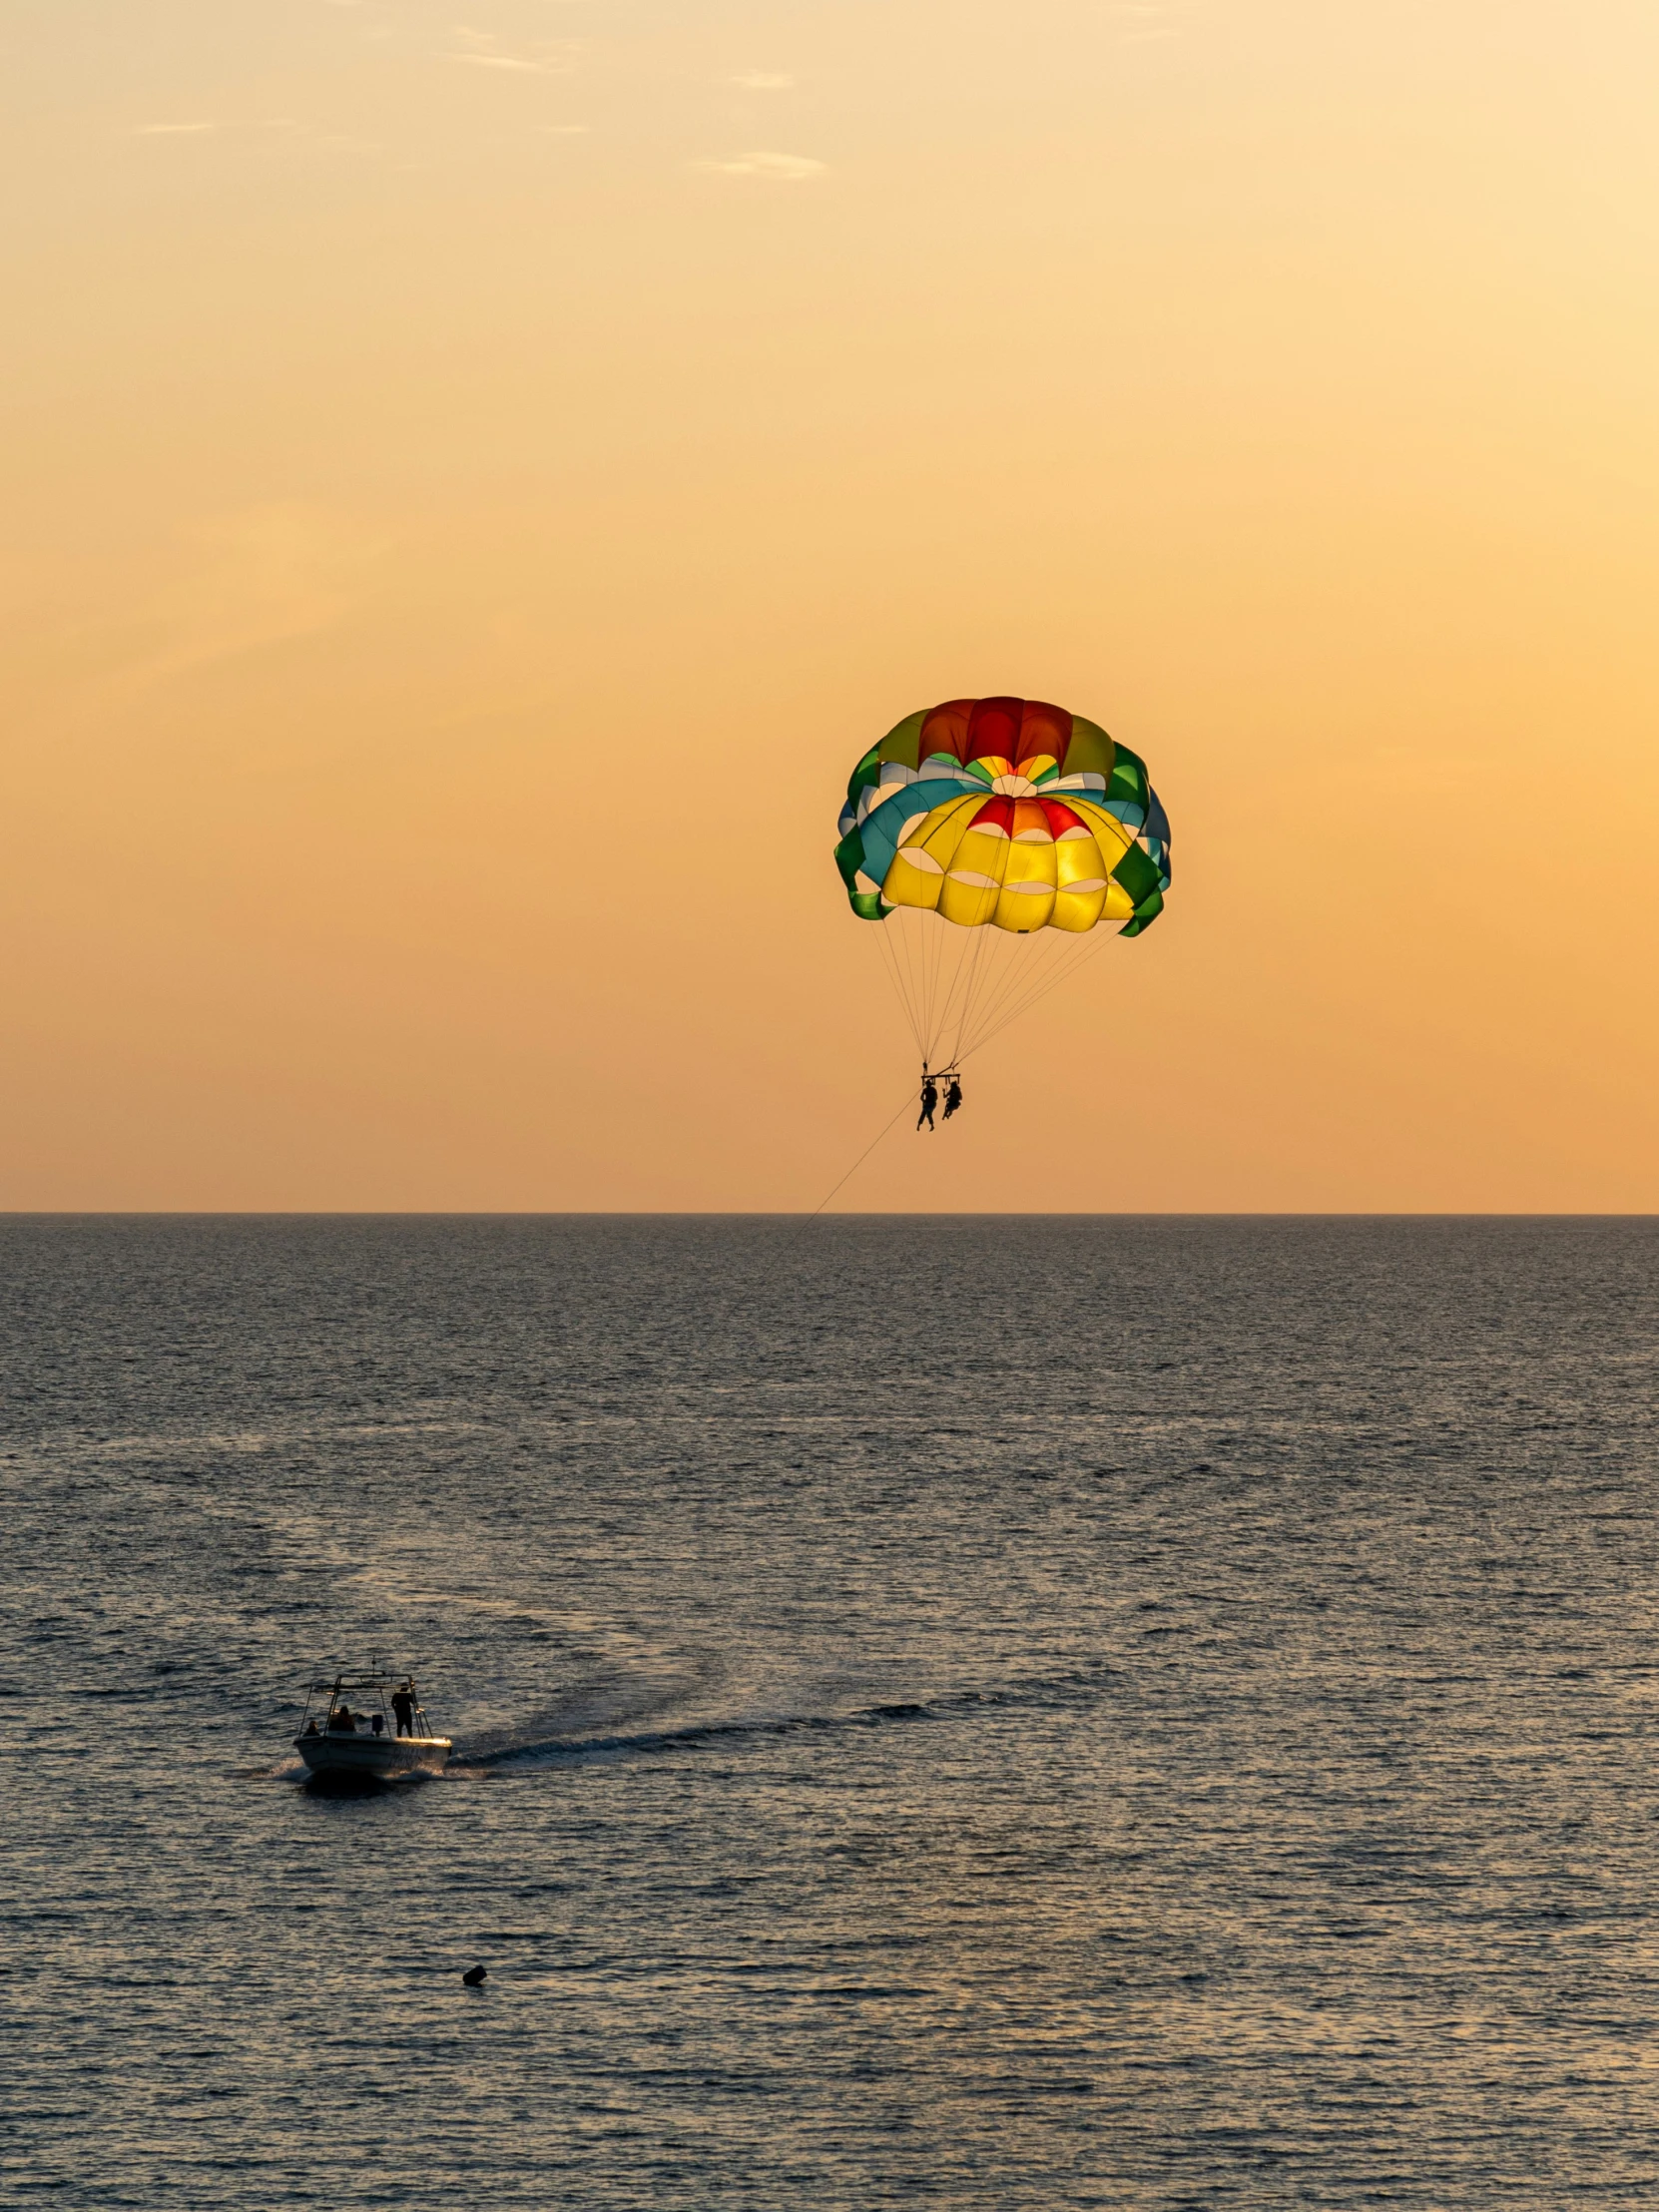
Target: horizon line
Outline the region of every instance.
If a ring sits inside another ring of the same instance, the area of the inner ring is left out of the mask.
[[[1572,1209],[1139,1209],[1072,1211],[1001,1209],[935,1211],[848,1209],[832,1213],[774,1209],[707,1209],[254,1208],[0,1208],[0,1222],[53,1221],[769,1221],[799,1223],[868,1220],[986,1221],[993,1220],[1060,1221],[1659,1221],[1659,1210]]]

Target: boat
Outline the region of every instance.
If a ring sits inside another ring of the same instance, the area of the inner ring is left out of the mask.
[[[307,1769],[315,1776],[370,1781],[441,1772],[452,1754],[452,1740],[433,1733],[411,1675],[394,1676],[376,1671],[357,1675],[339,1674],[308,1683],[300,1730],[292,1741]]]

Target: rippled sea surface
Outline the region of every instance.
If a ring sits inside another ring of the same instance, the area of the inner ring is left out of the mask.
[[[1659,1225],[1647,1221],[13,1219],[0,1223],[5,1927],[0,2195],[67,2205],[776,2207],[1632,2206],[1659,2194],[1659,1682],[1653,1645]],[[306,1674],[378,1653],[410,1667],[460,1753],[450,1776],[350,1799],[310,1794],[289,1748]]]

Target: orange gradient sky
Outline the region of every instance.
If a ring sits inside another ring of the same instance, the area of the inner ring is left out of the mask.
[[[1277,0],[18,0],[0,30],[4,369],[0,847],[0,1208],[810,1209],[911,1084],[912,1046],[830,863],[836,810],[855,757],[913,707],[995,691],[1052,699],[1097,719],[1146,758],[1175,825],[1175,884],[1166,915],[988,1047],[948,1134],[891,1133],[834,1203],[871,1209],[1652,1210],[1659,1202],[1652,975],[1658,942],[1659,12],[1641,5]]]

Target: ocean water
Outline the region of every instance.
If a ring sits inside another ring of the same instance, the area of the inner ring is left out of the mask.
[[[1659,1225],[1646,1221],[964,1219],[12,1219],[0,1223],[4,2008],[0,2021],[0,2194],[16,2205],[766,2207],[1627,2207],[1659,2194],[1659,1664],[1653,1651]],[[304,1788],[290,1746],[306,1675],[375,1653],[409,1667],[461,1752],[447,1777],[342,1799]]]

